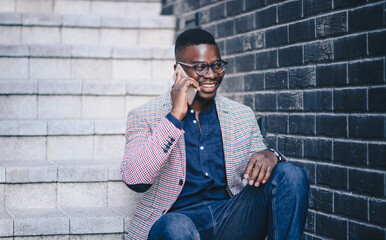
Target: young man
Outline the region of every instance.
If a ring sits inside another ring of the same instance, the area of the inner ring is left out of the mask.
[[[130,112],[128,118],[125,152],[121,168],[123,179],[131,189],[144,194],[134,213],[134,217],[128,235],[129,239],[262,239],[268,234],[269,239],[301,239],[307,211],[308,181],[305,172],[293,164],[284,162],[284,156],[272,149],[267,149],[263,142],[253,111],[248,107],[216,94],[225,74],[226,62],[221,59],[218,47],[212,35],[202,29],[193,29],[182,32],[176,40],[175,51],[176,63],[182,66],[188,77],[183,77],[182,72],[177,72],[176,81],[170,91],[146,104]],[[197,89],[197,94],[192,104],[187,105],[187,92],[189,85]]]

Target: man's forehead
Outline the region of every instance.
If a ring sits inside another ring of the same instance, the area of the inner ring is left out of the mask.
[[[190,58],[188,59],[195,58],[206,58],[211,57],[220,58],[219,50],[218,49],[217,45],[205,44],[200,44],[198,45],[191,45],[181,48],[177,50],[176,55],[177,59],[185,58],[183,59]]]

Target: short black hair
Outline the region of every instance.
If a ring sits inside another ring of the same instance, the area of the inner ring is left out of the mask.
[[[183,32],[177,37],[175,45],[175,55],[177,58],[177,51],[182,49],[188,46],[204,44],[214,45],[218,45],[217,44],[212,34],[206,31],[199,28],[193,28],[195,29],[190,29]]]

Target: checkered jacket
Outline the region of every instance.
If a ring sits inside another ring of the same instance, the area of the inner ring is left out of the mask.
[[[185,183],[186,171],[186,157],[184,137],[184,131],[177,128],[165,117],[171,110],[172,104],[169,92],[137,108],[130,112],[128,116],[125,151],[121,167],[121,172],[124,182],[130,185],[141,184],[151,184],[151,186],[144,194],[134,213],[134,217],[128,235],[128,239],[147,239],[150,228],[161,216],[167,212],[177,199]],[[223,143],[227,182],[227,189],[230,195],[235,195],[243,189],[242,178],[247,163],[252,153],[266,148],[259,130],[253,111],[248,107],[224,97],[218,96],[215,99],[221,130]]]

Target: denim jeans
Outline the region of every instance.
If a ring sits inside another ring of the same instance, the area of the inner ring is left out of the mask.
[[[309,183],[305,172],[299,167],[291,163],[279,163],[275,168],[270,178],[266,184],[256,187],[247,185],[240,193],[229,199],[216,201],[204,201],[198,204],[182,209],[167,213],[160,218],[152,227],[149,234],[149,240],[158,239],[162,240],[171,239],[219,239],[223,240],[230,239],[234,240],[243,239],[264,239],[267,234],[269,239],[301,239],[307,213]]]

